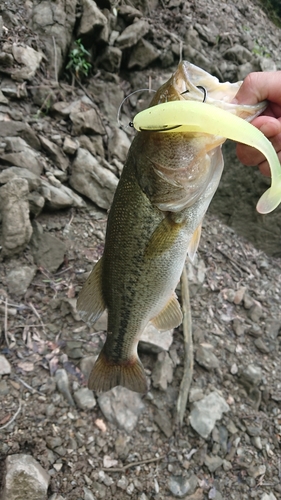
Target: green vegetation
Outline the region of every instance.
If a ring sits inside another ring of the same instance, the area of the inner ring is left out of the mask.
[[[69,61],[66,67],[66,69],[75,74],[76,78],[80,80],[82,76],[88,76],[90,70],[92,66],[87,59],[91,54],[86,50],[81,41],[81,39],[75,40],[75,48],[72,49],[69,54]]]
[[[252,50],[253,53],[260,56],[268,58],[272,57],[271,56],[270,54],[264,46],[260,46],[256,41],[254,47]]]

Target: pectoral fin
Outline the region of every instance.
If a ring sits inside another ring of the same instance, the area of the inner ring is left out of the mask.
[[[195,255],[199,245],[201,234],[202,224],[200,224],[194,232],[191,240],[188,247],[188,254],[191,261],[193,262],[194,260]]]
[[[151,258],[161,254],[169,250],[172,246],[177,237],[179,232],[184,224],[185,223],[177,223],[167,217],[161,221],[161,222],[155,230],[150,239],[146,248],[145,253],[145,257]]]
[[[178,301],[175,292],[171,298],[166,305],[158,315],[151,320],[152,324],[159,330],[163,331],[175,328],[181,324],[182,320],[182,313],[180,305]]]
[[[105,309],[106,305],[103,298],[102,291],[102,265],[103,259],[101,258],[97,263],[93,269],[90,275],[86,281],[82,289],[79,294],[77,302],[77,308],[83,320],[87,322],[95,323],[101,315]]]

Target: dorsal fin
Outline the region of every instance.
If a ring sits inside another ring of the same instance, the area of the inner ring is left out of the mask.
[[[90,275],[83,286],[79,294],[77,302],[77,308],[83,320],[87,322],[95,323],[100,316],[106,308],[106,305],[102,293],[102,267],[103,259],[101,258],[94,267]]]

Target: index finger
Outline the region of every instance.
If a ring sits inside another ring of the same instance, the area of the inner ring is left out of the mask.
[[[264,100],[267,100],[277,104],[281,105],[281,71],[276,71],[274,72],[255,72],[251,73],[246,77],[241,86],[238,92],[235,97],[235,101],[240,104],[248,104],[250,105],[255,104]]]

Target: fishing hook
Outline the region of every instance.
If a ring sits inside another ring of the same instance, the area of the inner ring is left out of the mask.
[[[205,87],[201,86],[197,86],[196,88],[202,90],[202,91],[204,95],[202,103],[203,101],[203,104],[206,100],[207,96],[207,91]],[[181,95],[185,94],[186,93],[190,92],[190,91],[188,88],[187,90],[181,93]]]
[[[204,95],[203,100],[203,104],[206,100],[207,96],[207,91],[205,87],[201,86],[197,86],[198,89],[202,90],[202,91]]]

